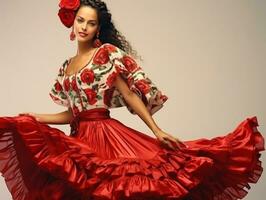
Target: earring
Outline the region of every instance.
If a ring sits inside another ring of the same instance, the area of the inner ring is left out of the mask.
[[[74,31],[72,27],[72,30],[70,34],[70,39],[71,41],[75,40],[75,36],[76,38]]]
[[[99,32],[97,32],[96,38],[93,43],[93,47],[97,47],[96,48],[101,46],[102,44],[102,43],[99,38]]]

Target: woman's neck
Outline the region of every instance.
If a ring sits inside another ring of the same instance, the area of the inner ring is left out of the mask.
[[[92,49],[93,49],[93,47],[92,42],[88,42],[88,41],[86,42],[78,42],[77,56],[81,56],[86,54],[87,53]]]

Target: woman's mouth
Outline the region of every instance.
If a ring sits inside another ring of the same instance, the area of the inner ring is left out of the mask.
[[[81,37],[85,37],[89,34],[82,33],[84,32],[79,32],[79,34]]]

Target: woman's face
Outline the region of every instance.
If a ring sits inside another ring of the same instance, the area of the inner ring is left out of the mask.
[[[86,42],[92,40],[97,32],[99,27],[99,25],[97,13],[96,9],[92,8],[88,6],[81,6],[76,14],[73,26],[74,26],[74,32],[78,41],[82,42]],[[80,34],[83,33],[85,34]]]

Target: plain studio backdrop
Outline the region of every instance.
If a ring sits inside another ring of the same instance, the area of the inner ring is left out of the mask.
[[[106,0],[116,26],[126,37],[144,60],[137,60],[152,80],[169,98],[162,109],[153,115],[158,125],[165,131],[183,140],[189,140],[222,136],[234,130],[239,123],[248,117],[257,116],[259,123],[259,131],[266,137],[266,96],[265,92],[266,80],[266,11],[266,1],[258,0],[225,0],[221,1],[205,0],[192,0],[188,1],[170,0]],[[77,46],[75,42],[69,41],[69,34],[71,30],[62,25],[57,15],[58,9],[58,0],[51,0],[41,1],[31,0],[25,1],[18,0],[14,1],[0,1],[1,35],[0,40],[1,76],[0,81],[1,97],[0,116],[12,116],[22,112],[53,113],[64,111],[65,107],[55,104],[48,95],[60,65],[69,57],[75,55]],[[153,137],[154,135],[137,115],[130,114],[126,107],[111,109],[111,116],[119,120],[128,126],[135,128]],[[251,184],[252,188],[245,199],[250,200],[260,200],[265,193],[266,183],[266,174],[264,173],[256,185]],[[1,176],[0,191],[0,199],[12,199]],[[51,125],[64,131],[69,134],[69,125]],[[262,160],[265,167],[266,157],[263,153]]]

